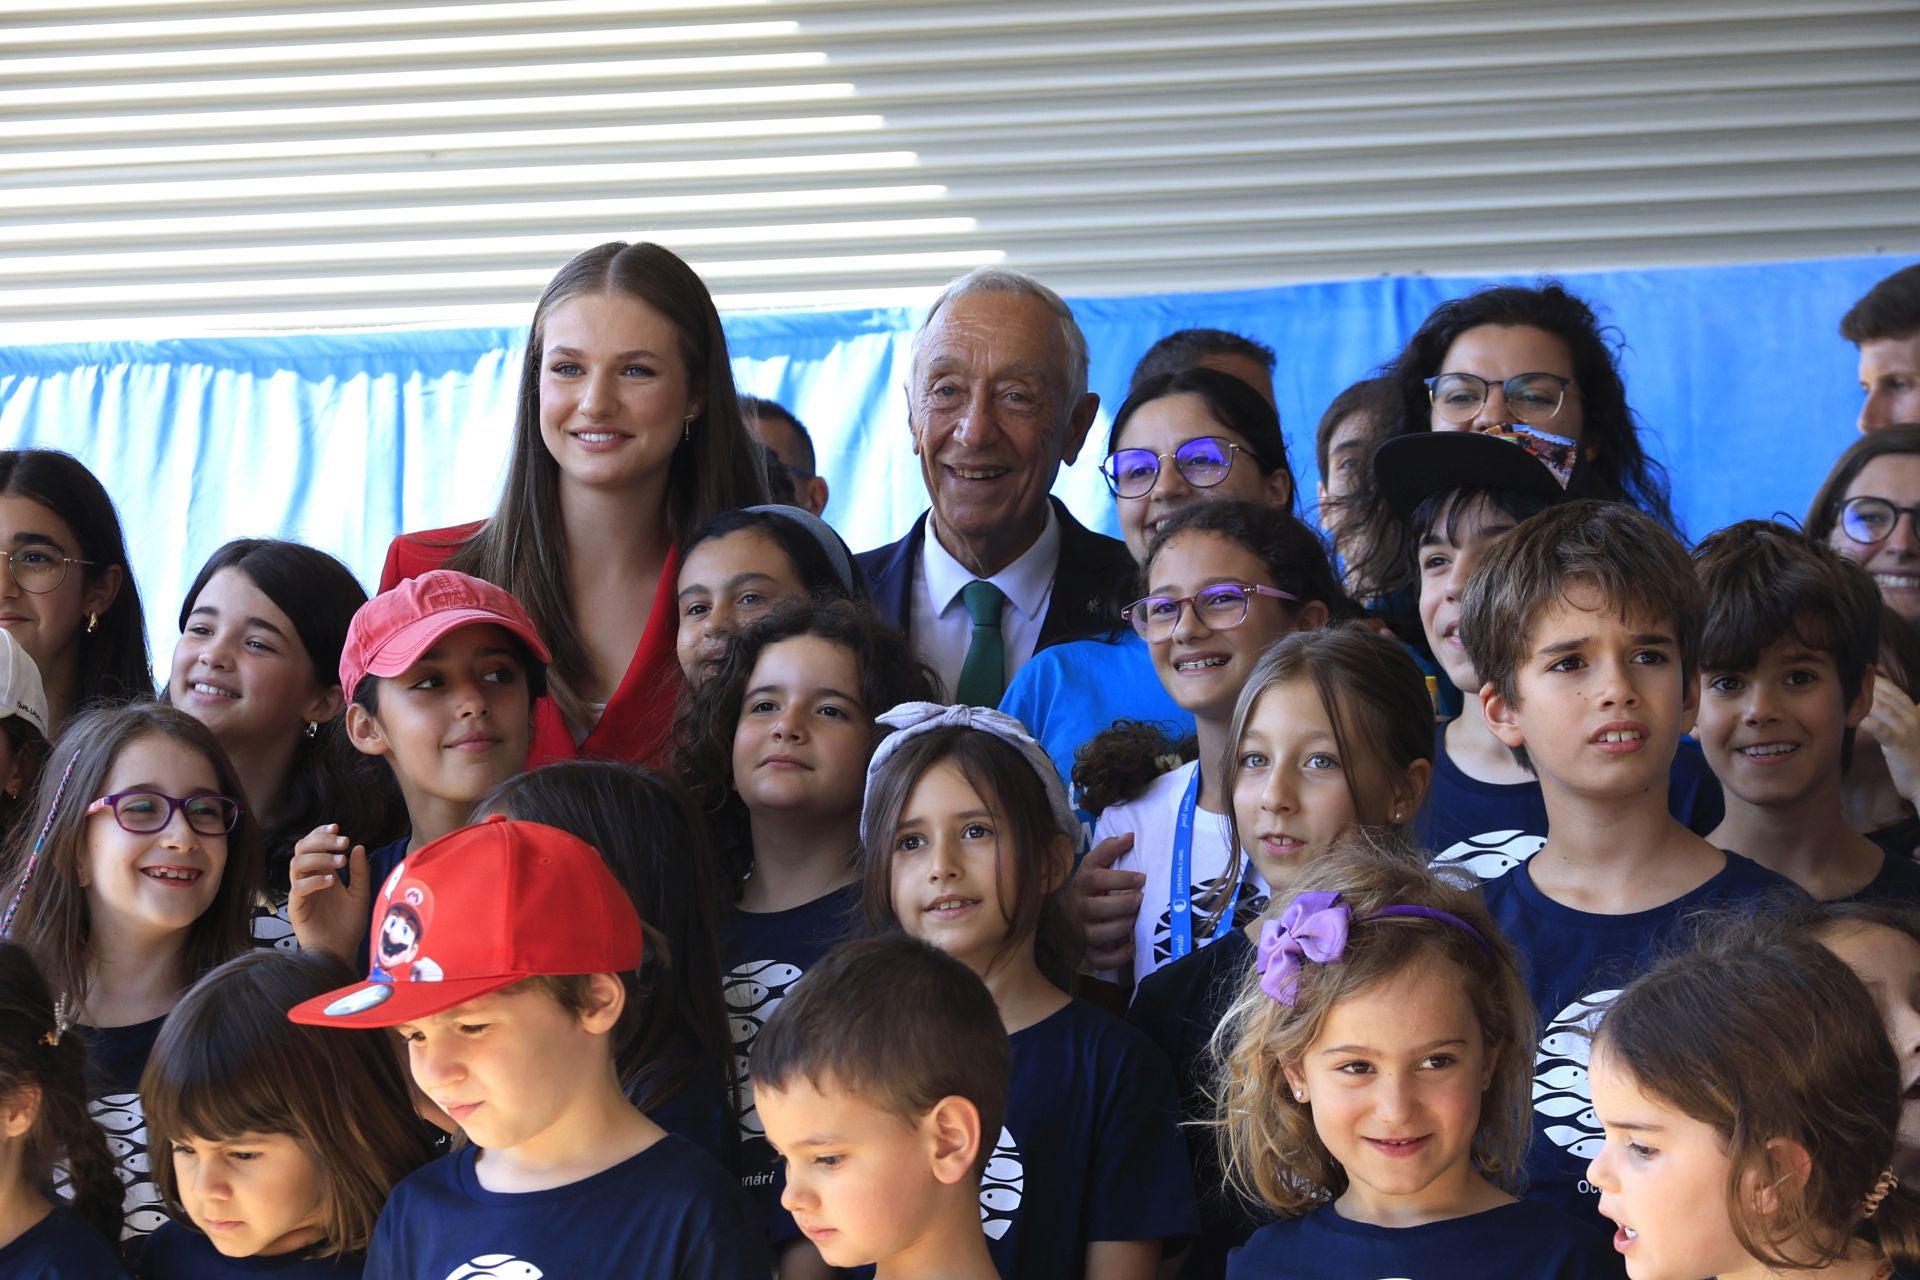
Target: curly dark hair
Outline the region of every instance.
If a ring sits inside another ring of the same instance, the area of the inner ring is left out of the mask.
[[[744,695],[760,655],[771,645],[800,636],[814,636],[851,652],[860,674],[860,702],[872,716],[907,701],[941,701],[941,681],[917,656],[905,636],[866,606],[848,601],[800,601],[787,602],[731,639],[715,673],[700,686],[683,692],[674,717],[668,769],[684,785],[712,838],[713,846],[735,892],[752,867],[752,846],[747,812],[733,785],[732,747]]]
[[[1617,500],[1633,505],[1676,534],[1680,531],[1672,509],[1668,471],[1642,444],[1639,422],[1629,405],[1617,358],[1623,343],[1615,330],[1602,326],[1591,305],[1552,279],[1533,286],[1496,286],[1441,303],[1429,315],[1396,358],[1381,373],[1396,386],[1401,410],[1396,434],[1430,430],[1431,398],[1424,380],[1438,374],[1449,348],[1466,331],[1485,326],[1537,328],[1565,343],[1583,412],[1582,468],[1587,488],[1580,496]],[[1370,482],[1349,501],[1371,528],[1389,533],[1376,538],[1366,564],[1357,567],[1360,579],[1391,590],[1411,581],[1403,536]]]

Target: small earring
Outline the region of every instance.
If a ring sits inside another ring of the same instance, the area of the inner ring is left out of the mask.
[[[690,440],[691,424],[695,415],[689,414],[683,420],[683,441]]]
[[[310,721],[306,723],[304,730],[304,736],[309,739],[317,737],[319,727],[318,723]]]
[[[1304,1104],[1307,1100],[1307,1093],[1303,1090],[1296,1090],[1294,1094],[1295,1100]]]
[[[97,612],[89,613],[87,624],[85,629],[88,634],[92,634],[97,632],[99,616]]]

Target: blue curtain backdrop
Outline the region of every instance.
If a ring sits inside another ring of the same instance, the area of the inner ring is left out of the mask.
[[[205,556],[227,538],[252,534],[298,539],[340,554],[371,586],[389,539],[397,532],[480,517],[492,508],[502,479],[524,330],[471,329],[0,347],[0,446],[64,448],[98,473],[120,507],[160,664],[173,646],[181,594]],[[1906,264],[1900,259],[1866,258],[1564,275],[1622,336],[1626,381],[1652,450],[1672,471],[1677,511],[1693,537],[1742,517],[1800,512],[1832,460],[1853,436],[1858,403],[1854,350],[1836,336],[1837,318],[1877,280]],[[916,313],[901,309],[735,315],[726,319],[740,388],[788,404],[814,432],[832,498],[827,514],[857,550],[899,537],[924,503],[916,461],[909,450],[901,389]],[[1304,502],[1313,494],[1312,436],[1320,411],[1339,390],[1391,356],[1435,304],[1489,282],[1483,278],[1377,278],[1236,292],[1075,300],[1092,355],[1091,383],[1108,411],[1120,402],[1132,364],[1155,339],[1177,328],[1208,325],[1253,335],[1279,353],[1275,388]],[[1096,470],[1109,420],[1105,410],[1077,464],[1063,471],[1056,490],[1089,525],[1114,531],[1112,507]]]

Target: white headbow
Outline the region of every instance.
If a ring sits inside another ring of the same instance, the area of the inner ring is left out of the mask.
[[[878,745],[868,767],[861,825],[861,844],[869,847],[866,815],[872,798],[875,778],[888,758],[912,738],[943,727],[958,726],[989,733],[1015,746],[1040,776],[1061,833],[1078,840],[1081,825],[1050,757],[1020,721],[995,709],[962,705],[945,705],[928,702],[903,703],[876,717],[876,722],[896,730]]]

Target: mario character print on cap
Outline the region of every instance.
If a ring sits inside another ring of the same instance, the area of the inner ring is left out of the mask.
[[[537,823],[511,821],[497,816],[446,835],[411,853],[387,876],[374,905],[368,946],[369,980],[301,1002],[287,1013],[292,1021],[311,1025],[368,1028],[397,1026],[444,1012],[534,976],[631,972],[640,966],[643,928],[630,898],[594,848],[569,833]]]
[[[394,890],[383,896],[385,907],[374,943],[370,976],[377,980],[390,980],[397,973],[412,981],[441,981],[443,974],[439,965],[421,955],[428,925],[432,917],[432,896],[429,888],[417,881],[401,878],[405,868],[404,861],[393,874]]]

